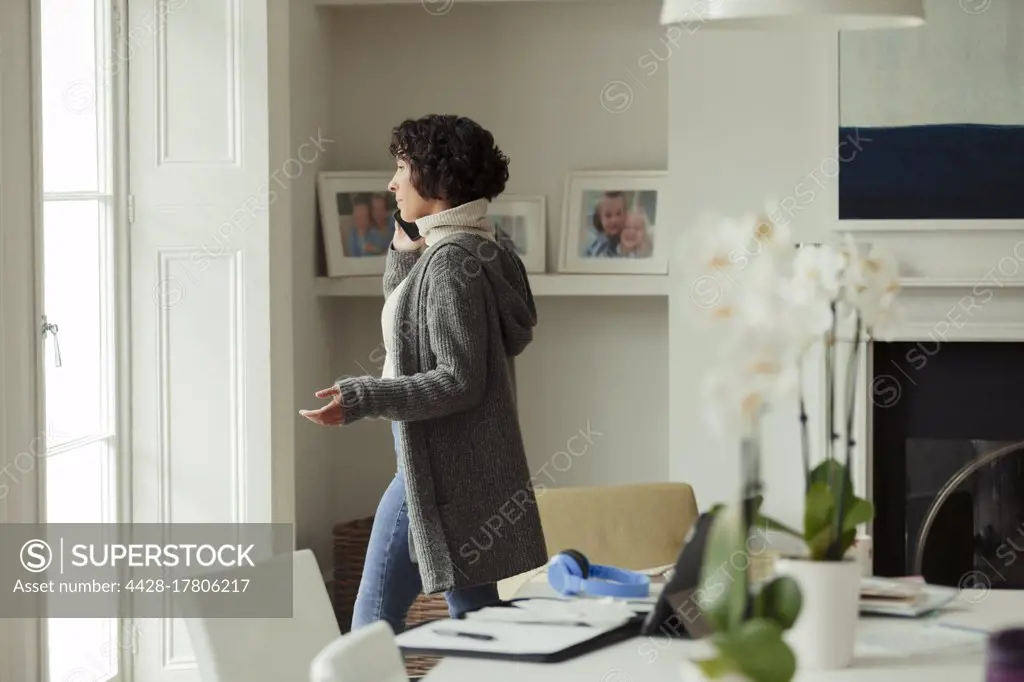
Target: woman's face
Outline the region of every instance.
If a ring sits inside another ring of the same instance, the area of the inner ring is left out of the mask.
[[[430,214],[431,204],[421,197],[413,186],[410,179],[410,169],[407,161],[398,158],[396,172],[388,186],[389,190],[394,193],[402,221],[413,222],[425,216]]]
[[[604,234],[611,236],[616,236],[620,234],[624,226],[626,213],[625,200],[621,197],[609,197],[602,200],[599,206],[599,215]]]

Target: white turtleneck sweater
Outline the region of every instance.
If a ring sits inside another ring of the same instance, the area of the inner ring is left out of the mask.
[[[496,242],[496,230],[486,218],[489,203],[487,199],[482,198],[416,220],[416,225],[424,239],[425,249],[428,249],[446,236],[462,232],[471,232]],[[398,285],[384,303],[381,320],[386,356],[381,378],[395,378],[393,337],[398,321],[396,317],[397,304],[408,278]]]

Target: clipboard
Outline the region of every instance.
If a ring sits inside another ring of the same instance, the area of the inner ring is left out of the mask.
[[[612,625],[590,624],[533,624],[493,621],[477,621],[469,619],[439,619],[418,624],[409,628],[396,637],[396,642],[404,655],[447,656],[540,663],[555,663],[565,661],[618,643],[639,635],[645,614],[639,614],[624,622]],[[480,639],[478,635],[486,635],[489,639]]]
[[[634,616],[611,624],[534,623],[489,621],[479,621],[468,618],[433,620],[413,626],[397,636],[395,641],[404,655],[450,656],[543,663],[562,662],[640,636],[662,636],[672,638],[699,639],[712,635],[712,627],[700,608],[697,597],[703,555],[714,516],[704,512],[694,523],[678,556],[672,577],[654,599],[632,605]],[[448,630],[461,634],[433,635],[435,629]],[[495,606],[512,606],[518,600],[514,599]],[[489,639],[474,639],[479,634],[491,635]],[[552,596],[553,601],[566,601]]]

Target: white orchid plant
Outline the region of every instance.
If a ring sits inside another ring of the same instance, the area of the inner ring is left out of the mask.
[[[690,296],[704,319],[725,329],[721,361],[707,377],[705,400],[707,415],[715,426],[741,441],[743,479],[741,501],[735,505],[716,505],[701,580],[743,546],[754,522],[803,538],[814,560],[840,561],[854,540],[857,526],[873,518],[873,505],[854,495],[850,474],[855,386],[862,335],[881,337],[898,315],[899,272],[895,259],[875,248],[864,256],[849,235],[841,246],[794,243],[788,222],[775,220],[779,209],[769,204],[764,212],[737,220],[709,215],[695,229],[688,256],[697,260]],[[716,657],[697,662],[709,678],[720,678],[734,672],[756,682],[789,682],[797,664],[781,635],[794,623],[803,603],[798,585],[780,575],[753,593],[744,568],[729,565],[737,575],[704,607],[715,626]],[[803,532],[796,531],[761,514],[760,421],[767,408],[779,399],[799,394],[802,452],[806,494]],[[811,470],[801,369],[812,347],[823,344],[826,368],[827,400],[824,426],[829,437],[824,461]],[[854,326],[846,367],[846,454],[843,463],[836,458],[837,431],[835,395],[839,331],[850,323]]]
[[[737,220],[707,215],[695,229],[696,279],[715,294],[711,299],[694,300],[704,319],[725,328],[722,360],[707,377],[705,404],[714,426],[755,441],[755,459],[744,463],[747,494],[759,494],[759,422],[766,408],[781,398],[799,395],[806,501],[803,533],[762,516],[757,519],[806,541],[813,560],[840,560],[854,540],[857,526],[873,518],[872,504],[854,495],[850,474],[856,379],[862,337],[883,339],[900,312],[896,300],[900,290],[897,260],[876,247],[864,254],[848,234],[841,245],[795,243],[787,221],[774,218],[782,212],[769,203],[764,211]],[[808,418],[802,388],[802,367],[812,347],[823,345],[826,379],[825,432],[828,436],[824,461],[811,470],[807,426]],[[840,463],[835,447],[840,439],[835,396],[837,384],[846,387],[845,416],[846,452]],[[837,382],[840,330],[852,327],[843,382]]]

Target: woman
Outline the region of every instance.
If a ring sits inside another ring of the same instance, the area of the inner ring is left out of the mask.
[[[508,158],[495,146],[493,136],[467,117],[434,115],[404,122],[394,129],[389,150],[398,168],[388,187],[397,199],[396,230],[386,258],[382,326],[386,357],[382,376],[345,377],[315,395],[332,400],[320,409],[300,412],[315,423],[342,426],[364,418],[391,419],[398,462],[397,472],[378,505],[354,610],[352,629],[383,619],[401,633],[409,607],[420,593],[444,593],[452,617],[498,602],[496,581],[542,566],[548,558],[517,416],[513,357],[521,353],[531,340],[537,316],[525,268],[509,240],[499,239],[486,217],[489,201],[503,191],[508,177]],[[414,241],[405,233],[412,222],[421,236]]]

